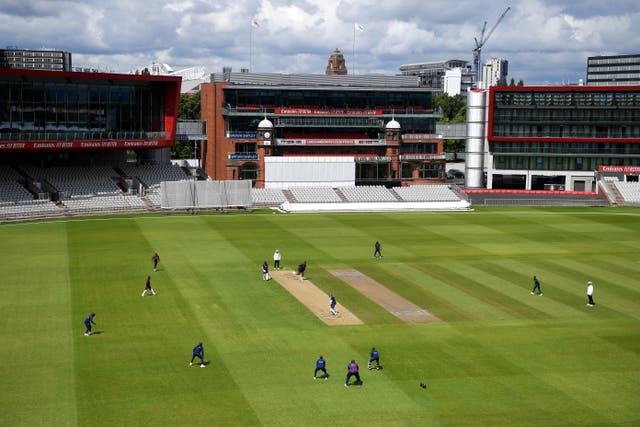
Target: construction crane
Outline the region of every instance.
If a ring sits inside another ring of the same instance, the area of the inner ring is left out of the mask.
[[[487,22],[485,21],[483,25],[481,33],[479,39],[474,37],[475,43],[475,47],[473,50],[473,61],[476,81],[476,85],[480,82],[481,78],[481,50],[484,45],[488,40],[496,28],[500,23],[511,8],[508,6],[485,37],[485,31]]]

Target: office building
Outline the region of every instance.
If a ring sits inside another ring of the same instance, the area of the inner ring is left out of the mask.
[[[592,86],[611,86],[640,85],[640,54],[634,54],[630,55],[595,56],[587,58],[587,85]]]
[[[435,61],[401,65],[400,68],[401,75],[406,76],[415,76],[419,77],[421,85],[432,89],[437,94],[445,93],[445,75],[448,70],[461,69],[461,75],[460,80],[461,84],[460,93],[466,94],[468,88],[472,88],[473,76],[470,63],[467,61],[455,59],[444,61]]]
[[[16,47],[9,47],[6,49],[0,49],[0,68],[36,70],[57,71],[72,71],[71,53],[58,50],[43,50],[19,49]]]
[[[508,68],[508,61],[501,58],[492,58],[483,65],[482,78],[482,82],[481,87],[486,89],[495,86],[503,86],[507,84]]]
[[[469,94],[466,187],[472,188],[509,189],[595,191],[596,172],[613,168],[636,176],[640,160],[640,86],[573,86],[541,87],[537,86],[503,87],[495,86],[487,90],[475,89]],[[482,181],[486,173],[486,184]]]

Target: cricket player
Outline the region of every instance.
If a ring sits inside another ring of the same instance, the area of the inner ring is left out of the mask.
[[[313,375],[314,380],[316,380],[316,376],[318,371],[322,371],[324,374],[324,379],[327,380],[329,376],[329,375],[326,370],[326,362],[322,355],[320,355],[316,362],[316,367],[314,371],[314,377]]]
[[[265,260],[262,265],[262,270],[263,276],[262,274],[263,280],[270,280],[269,267],[267,261]]]
[[[588,306],[592,307],[596,304],[595,303],[593,299],[593,292],[594,290],[593,285],[591,281],[588,282],[587,291],[588,302],[587,304]]]
[[[374,247],[375,248],[373,256],[374,258],[377,256],[382,257],[381,250],[381,246],[379,242],[377,241],[376,240]]]
[[[335,316],[336,314],[335,308],[336,304],[336,300],[334,296],[331,293],[330,298],[330,310],[331,314]]]
[[[304,275],[306,270],[306,266],[307,262],[305,260],[303,263],[298,266],[297,274],[300,276],[300,280],[303,281],[304,279]]]
[[[205,368],[204,359],[204,353],[203,342],[199,342],[194,348],[192,358],[190,362],[190,366],[192,366],[193,362],[196,357],[200,359],[201,361],[200,366],[201,368]]]
[[[157,270],[157,268],[160,258],[157,252],[152,256],[153,269],[155,273]]]
[[[376,361],[376,369],[380,369],[379,357],[379,353],[375,347],[373,347],[371,351],[370,356],[368,363],[368,368],[369,370],[373,369],[372,364],[372,362]]]
[[[148,290],[149,291],[155,296],[156,294],[155,290],[151,287],[151,280],[150,276],[147,276],[145,287],[145,288],[143,291],[141,296],[144,297]]]
[[[92,334],[92,328],[91,324],[96,325],[96,324],[93,320],[96,314],[95,312],[90,313],[84,321],[84,323],[86,328],[86,332],[83,335],[88,336]]]
[[[280,267],[281,255],[278,249],[276,249],[273,256],[274,264],[274,270],[280,270]]]
[[[348,371],[345,382],[345,387],[349,387],[349,381],[352,376],[356,376],[356,383],[354,384],[361,386],[362,382],[359,375],[359,367],[353,358],[348,366]]]
[[[534,295],[536,290],[537,289],[540,296],[544,295],[543,294],[541,290],[540,283],[537,277],[535,275],[533,276],[534,286],[531,292],[531,295]]]

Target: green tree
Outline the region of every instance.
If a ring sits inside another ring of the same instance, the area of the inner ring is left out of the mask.
[[[520,79],[517,84],[517,86],[524,86],[524,83],[522,79]]]
[[[200,92],[193,94],[181,94],[178,115],[178,120],[201,120],[200,113],[201,113],[200,102]],[[194,159],[194,145],[192,141],[175,141],[172,151],[172,158],[177,159]]]
[[[509,86],[514,86],[516,85],[515,80],[514,78],[511,78]]]
[[[444,93],[434,98],[434,106],[442,110],[443,117],[438,121],[442,123],[466,123],[466,112],[467,108],[465,98],[461,95],[449,96],[448,94]],[[445,140],[444,145],[444,149],[446,152],[453,153],[457,158],[457,152],[464,152],[465,140],[463,139],[457,139],[455,140]]]
[[[462,95],[449,96],[448,94],[444,93],[443,94],[436,96],[434,100],[434,106],[442,111],[443,117],[438,121],[443,122],[452,122],[457,123],[466,121],[466,101]]]
[[[200,102],[200,92],[196,92],[195,94],[181,94],[178,116],[179,120],[199,120],[201,119],[200,115],[201,111]]]

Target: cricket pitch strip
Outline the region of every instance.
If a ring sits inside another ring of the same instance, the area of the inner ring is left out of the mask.
[[[271,277],[326,324],[331,326],[348,325],[361,325],[365,323],[338,302],[335,308],[338,315],[330,315],[329,306],[329,295],[320,289],[308,280],[301,281],[299,277],[293,272],[289,270],[272,271],[270,273]]]
[[[346,283],[403,321],[410,323],[415,323],[436,322],[441,320],[426,310],[416,305],[397,294],[371,278],[356,270],[350,269],[336,269],[328,271],[333,275]]]

